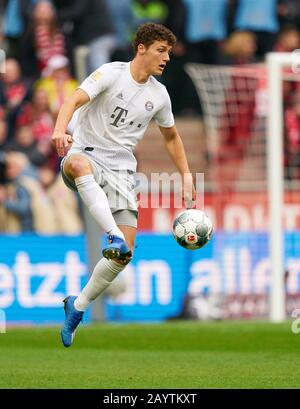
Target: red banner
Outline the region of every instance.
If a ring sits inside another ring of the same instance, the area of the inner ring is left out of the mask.
[[[227,231],[266,231],[268,227],[268,202],[266,193],[257,192],[245,193],[225,193],[219,194],[205,193],[205,205],[204,209],[212,221],[215,229],[221,229]],[[184,209],[174,209],[173,198],[170,199],[170,206],[163,206],[164,203],[168,203],[169,200],[160,195],[160,203],[162,207],[156,208],[151,208],[151,201],[148,196],[149,207],[139,209],[139,230],[145,231],[162,232],[170,232],[175,215]],[[286,231],[294,231],[300,229],[300,192],[289,192],[285,194],[285,200],[283,214],[283,223]]]

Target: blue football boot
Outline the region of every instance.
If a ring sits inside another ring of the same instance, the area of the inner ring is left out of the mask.
[[[113,235],[109,235],[108,238],[108,245],[104,248],[102,252],[103,256],[109,260],[114,260],[127,261],[131,259],[132,257],[132,253],[126,242],[121,238],[119,236]]]
[[[82,320],[84,312],[76,310],[74,306],[74,302],[77,297],[75,296],[68,296],[63,300],[64,304],[65,316],[65,321],[63,326],[61,330],[61,337],[64,347],[70,347],[73,341],[75,335],[75,331],[77,327]]]

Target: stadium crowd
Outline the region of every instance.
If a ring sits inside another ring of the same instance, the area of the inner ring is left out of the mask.
[[[237,65],[262,62],[267,51],[292,51],[300,48],[300,6],[298,0],[86,0],[0,0],[0,47],[6,54],[5,73],[0,74],[0,231],[13,233],[35,231],[42,234],[78,234],[83,229],[80,209],[76,195],[65,187],[59,175],[59,160],[51,143],[51,137],[58,111],[63,102],[78,86],[76,75],[76,53],[83,45],[87,51],[87,73],[92,72],[102,64],[117,60],[129,61],[132,57],[131,41],[137,27],[147,21],[162,23],[172,30],[178,38],[169,66],[161,80],[166,86],[172,99],[174,115],[201,115],[201,109],[196,91],[183,66],[188,62],[210,64]],[[287,137],[291,142],[286,154],[293,156],[293,160],[300,164],[300,94],[296,93],[286,113]]]

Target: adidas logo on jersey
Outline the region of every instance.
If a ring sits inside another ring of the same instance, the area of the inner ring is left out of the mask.
[[[123,96],[122,92],[121,94],[120,92],[117,96],[117,98],[121,99],[122,101],[124,99]]]

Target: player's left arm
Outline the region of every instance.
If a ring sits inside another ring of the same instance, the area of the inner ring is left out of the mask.
[[[173,162],[180,173],[182,178],[183,186],[183,196],[185,204],[187,208],[193,207],[196,199],[196,192],[194,184],[192,175],[190,171],[184,147],[182,140],[175,125],[174,126],[167,128],[159,126],[161,132],[164,138],[166,149]]]

